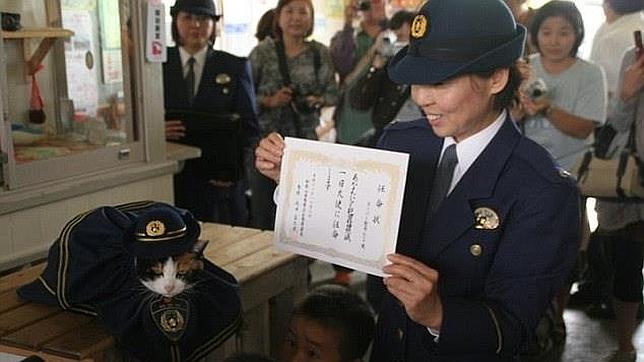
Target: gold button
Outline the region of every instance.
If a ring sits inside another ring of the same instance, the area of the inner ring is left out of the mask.
[[[398,336],[400,340],[402,340],[404,335],[404,331],[403,333],[402,329],[399,328],[398,331]]]
[[[474,256],[480,256],[482,252],[482,247],[478,244],[474,244],[470,246],[470,253]]]

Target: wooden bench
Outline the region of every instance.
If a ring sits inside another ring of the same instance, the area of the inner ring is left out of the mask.
[[[206,258],[233,274],[239,281],[243,308],[243,322],[239,332],[206,358],[207,361],[221,361],[224,357],[239,351],[254,352],[275,356],[294,301],[302,297],[307,287],[307,263],[304,258],[272,248],[272,232],[246,228],[207,223],[202,226],[201,238],[211,240],[205,252]],[[48,361],[120,361],[124,359],[123,354],[116,348],[114,339],[91,317],[64,311],[56,307],[25,302],[18,299],[15,289],[35,279],[45,267],[43,263],[0,278],[0,351],[23,356],[37,355]]]

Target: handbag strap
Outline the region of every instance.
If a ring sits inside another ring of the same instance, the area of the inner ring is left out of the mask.
[[[289,72],[285,49],[283,41],[275,41],[275,47],[278,59],[278,65],[282,78],[285,87],[290,87],[292,83]],[[295,130],[295,137],[302,137],[302,129],[299,118],[293,107],[294,107],[292,100],[287,108],[287,112],[290,112],[290,119],[292,123]]]
[[[285,87],[289,87],[292,83],[290,77],[287,60],[285,50],[284,43],[281,41],[275,41],[275,47],[278,59],[278,65],[281,76]]]
[[[636,134],[636,127],[638,110],[639,100],[639,95],[635,101],[633,119],[630,126],[629,130],[628,141],[626,146],[620,155],[620,158],[617,171],[617,180],[616,191],[619,196],[623,198],[625,197],[624,191],[621,185],[628,161],[631,156],[635,158],[638,168],[639,173],[639,158],[637,152],[637,147],[635,138]]]

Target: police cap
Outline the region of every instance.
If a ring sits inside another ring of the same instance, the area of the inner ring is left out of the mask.
[[[410,44],[397,53],[389,65],[388,70],[389,76],[394,82],[402,84],[437,84],[457,75],[491,71],[495,69],[509,66],[521,56],[524,45],[526,30],[522,25],[516,23],[509,9],[502,0],[427,0],[415,16],[411,28]]]

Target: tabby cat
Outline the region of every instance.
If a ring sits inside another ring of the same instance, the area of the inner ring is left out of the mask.
[[[187,290],[193,286],[197,272],[203,269],[203,252],[208,242],[203,240],[198,240],[191,251],[178,255],[156,259],[136,258],[135,262],[137,274],[140,281],[146,288],[155,293],[163,296],[169,298],[173,297]]]

